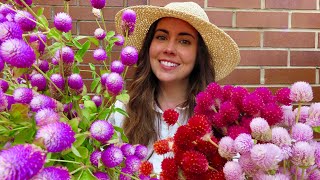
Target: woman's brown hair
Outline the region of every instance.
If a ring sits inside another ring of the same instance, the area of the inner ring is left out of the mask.
[[[133,81],[128,90],[130,96],[130,100],[126,108],[129,117],[126,118],[123,126],[124,132],[128,138],[131,144],[141,144],[146,145],[157,140],[159,130],[156,128],[155,124],[160,122],[154,122],[157,118],[155,117],[160,115],[153,109],[156,99],[159,87],[158,80],[151,69],[149,57],[149,50],[153,37],[154,39],[155,30],[159,21],[158,20],[152,24],[149,29],[144,40],[142,47],[139,53],[139,58],[137,63],[137,67]],[[189,90],[186,102],[182,106],[189,106],[187,114],[189,118],[192,114],[195,106],[195,97],[200,91],[204,90],[209,83],[215,81],[215,73],[212,62],[212,58],[209,53],[208,49],[199,33],[198,48],[196,59],[196,63],[194,68],[189,77]]]

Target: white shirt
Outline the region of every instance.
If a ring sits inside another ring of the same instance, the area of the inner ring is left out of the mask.
[[[165,139],[169,137],[173,137],[179,126],[176,122],[176,124],[172,126],[168,126],[168,124],[164,121],[162,117],[163,111],[158,107],[156,103],[154,103],[154,110],[159,113],[160,113],[161,118],[155,117],[155,125],[156,129],[159,129],[160,131],[158,135],[160,139]],[[153,164],[154,172],[158,174],[160,174],[161,170],[161,163],[165,157],[173,157],[173,153],[168,153],[164,155],[159,155],[155,153],[153,153],[151,157],[150,157],[148,161]],[[178,112],[179,116],[178,120],[179,124],[183,125],[187,123],[186,111],[188,107],[176,107],[174,110]],[[120,127],[122,127],[125,117],[121,114],[117,112],[108,120],[114,125]],[[122,102],[118,101],[116,101],[115,106],[116,108],[120,108],[124,110],[125,110],[125,106]],[[149,144],[148,147],[148,156],[146,157],[149,157],[153,151],[153,144]],[[156,127],[158,126],[158,122],[159,122],[160,128]]]

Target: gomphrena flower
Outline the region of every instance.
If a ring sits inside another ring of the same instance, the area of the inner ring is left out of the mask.
[[[121,146],[121,150],[124,156],[127,157],[133,155],[134,155],[135,151],[135,147],[132,145],[127,143],[123,143]]]
[[[232,139],[236,139],[238,136],[239,135],[243,133],[246,134],[250,134],[250,130],[246,128],[239,125],[231,125],[233,126],[229,126],[227,130],[227,135],[231,137]]]
[[[251,177],[255,174],[256,174],[259,169],[259,167],[255,165],[255,162],[254,164],[251,158],[250,152],[247,153],[243,154],[241,154],[241,155],[238,162],[239,162],[239,164],[244,172]]]
[[[30,82],[33,87],[37,87],[37,90],[40,91],[44,91],[46,88],[47,82],[46,84],[46,79],[42,74],[38,73],[39,74],[33,74],[31,77]]]
[[[52,123],[59,122],[60,118],[60,115],[52,109],[46,108],[39,110],[35,115],[35,119],[36,123],[38,126],[42,126]]]
[[[290,98],[290,88],[280,88],[280,89],[276,91],[275,95],[277,102],[278,102],[284,105],[291,105],[292,102]]]
[[[71,147],[72,143],[76,140],[74,136],[75,134],[72,129],[71,126],[66,123],[60,122],[54,122],[56,123],[51,123],[41,127],[38,131],[36,135],[36,139],[43,139],[44,143],[45,146],[48,152],[60,152]]]
[[[64,79],[63,79],[62,75],[58,74],[52,74],[50,78],[50,79],[59,89],[63,90],[65,85]]]
[[[18,87],[20,88],[15,89],[13,93],[13,95],[15,102],[19,103],[28,104],[30,103],[33,97],[33,94],[32,89],[27,88],[23,87]]]
[[[69,64],[74,62],[74,53],[72,49],[70,47],[67,46],[63,47],[60,51],[60,49],[56,51],[54,58],[58,60],[60,60],[62,58],[63,63]],[[62,52],[61,54],[59,53]]]
[[[115,41],[115,43],[113,43],[117,46],[123,46],[124,42],[124,37],[122,35],[118,34],[117,35],[113,36],[119,40]]]
[[[5,62],[15,67],[20,68],[27,68],[31,67],[34,62],[35,62],[36,58],[35,52],[33,50],[26,42],[21,39],[9,39],[2,43],[0,49],[0,55]]]
[[[62,12],[60,12],[56,14],[54,18],[54,26],[59,30],[63,32],[67,32],[71,30],[72,28],[72,19],[69,14]]]
[[[148,161],[144,161],[140,163],[139,172],[139,173],[143,175],[148,176],[152,173],[153,168],[153,164]]]
[[[5,92],[7,91],[9,87],[9,83],[7,81],[0,79],[0,87],[4,93]]]
[[[291,144],[292,141],[290,136],[288,132],[285,128],[281,127],[276,127],[272,128],[272,138],[271,142],[276,145],[280,147],[288,145],[292,145]]]
[[[21,6],[25,7],[24,3],[20,0],[15,0],[15,2]],[[24,0],[24,1],[29,7],[32,3],[32,0]]]
[[[294,123],[295,125],[295,115],[293,111],[292,110],[292,106],[286,106],[285,105],[281,106],[281,107],[283,114],[283,116],[279,123],[279,125],[287,127],[291,127]]]
[[[73,74],[69,76],[68,79],[68,84],[71,89],[78,90],[82,90],[84,84],[81,76],[79,75],[81,74]]]
[[[223,169],[223,171],[225,175],[226,180],[245,180],[244,174],[242,169],[238,162],[232,161],[228,161],[225,165]]]
[[[283,113],[281,107],[275,103],[268,103],[262,108],[261,113],[261,117],[265,119],[268,123],[271,126],[276,124],[280,122],[283,115]]]
[[[0,71],[2,71],[3,70],[5,66],[5,62],[4,61],[1,57],[1,54],[0,57]]]
[[[157,154],[162,155],[167,153],[171,151],[172,149],[173,144],[173,140],[172,138],[169,138],[165,139],[157,140],[153,145],[154,150]]]
[[[132,66],[133,65],[137,62],[138,58],[138,52],[135,47],[129,46],[125,46],[127,47],[123,48],[120,54],[121,61],[124,65],[128,66]]]
[[[93,58],[98,61],[103,61],[107,59],[108,58],[107,54],[105,50],[101,48],[97,49],[93,52]]]
[[[127,31],[129,35],[133,33],[135,27],[136,19],[136,15],[135,11],[131,10],[132,9],[128,9],[124,11],[122,15],[122,29],[125,35]]]
[[[250,128],[252,133],[251,133],[253,138],[261,140],[270,140],[271,138],[271,131],[270,127],[268,123],[265,119],[261,118],[253,118],[250,124]]]
[[[142,159],[146,158],[147,154],[148,154],[148,150],[146,146],[140,144],[136,144],[138,145],[135,145],[135,151],[134,155],[138,157],[138,158],[142,160]]]
[[[106,85],[106,81],[109,74],[110,73],[105,73],[101,75],[101,79],[100,79],[102,87],[105,87]]]
[[[312,88],[309,83],[301,81],[294,83],[291,87],[290,98],[292,101],[297,102],[309,102],[313,99],[313,95]]]
[[[211,110],[211,109],[214,104],[214,100],[212,96],[209,92],[205,91],[203,91],[199,93],[196,96],[196,103],[198,107],[202,110],[207,111],[207,110]],[[200,112],[198,112],[198,114],[203,114]]]
[[[320,176],[320,170],[316,169],[316,170],[308,172],[309,174],[310,172],[309,177],[306,177],[310,180],[318,180],[318,179]]]
[[[308,125],[302,123],[298,123],[296,124],[292,127],[291,134],[292,138],[297,141],[308,141],[313,139],[313,129]]]
[[[258,144],[254,145],[251,151],[251,158],[252,160],[255,164],[257,166],[261,169],[265,171],[272,170],[278,168],[278,163],[283,160],[283,157],[281,149],[277,146],[273,144],[269,143],[265,144]]]
[[[298,116],[298,121],[302,123],[305,123],[307,119],[309,116],[309,111],[310,107],[308,106],[301,106],[300,111],[300,116],[298,113],[298,108],[294,109],[294,111],[293,111],[295,116]]]
[[[44,60],[39,60],[38,64],[37,64],[40,70],[44,72],[44,73],[48,71],[49,69],[49,65],[48,61]]]
[[[97,120],[93,122],[90,128],[90,132],[92,137],[102,143],[105,143],[111,139],[111,138],[114,133],[114,129],[111,123],[108,122],[104,120]]]
[[[264,102],[262,98],[258,95],[253,93],[244,97],[244,98],[242,102],[242,107],[244,111],[245,112],[250,115],[254,115],[258,114],[263,107],[264,106]]]
[[[101,159],[101,156],[102,152],[98,149],[94,151],[93,151],[90,156],[90,160],[91,164],[95,166],[96,167],[98,167],[100,159]]]
[[[6,16],[8,14],[14,14],[15,12],[11,9],[15,9],[11,6],[13,5],[7,4],[2,4],[0,7],[0,14],[3,14],[1,15]]]
[[[249,94],[249,91],[245,88],[241,86],[236,86],[238,87],[234,87],[232,90],[229,98],[233,104],[234,104],[240,109],[242,109],[242,101],[245,96]]]
[[[94,36],[99,40],[103,40],[106,36],[106,34],[105,30],[104,30],[101,28],[97,28],[94,32]]]
[[[218,146],[219,144],[219,147],[218,151],[221,157],[223,157],[227,159],[229,159],[233,158],[236,154],[237,153],[235,149],[234,142],[234,141],[231,137],[227,136],[224,137],[220,140]]]
[[[188,119],[188,125],[195,136],[196,135],[198,137],[202,137],[206,134],[211,132],[211,125],[208,120],[206,116],[204,115],[195,115]]]
[[[251,136],[251,135],[244,133],[240,134],[234,141],[234,145],[235,149],[238,153],[243,154],[248,152],[252,149],[254,142],[253,144],[253,140]]]
[[[161,165],[162,173],[161,171],[160,177],[163,177],[163,179],[178,179],[178,167],[176,163],[174,158],[166,158],[162,161]]]
[[[8,106],[8,101],[7,97],[4,92],[0,89],[0,111],[4,111]]]
[[[38,174],[31,179],[32,180],[70,180],[71,178],[70,174],[67,168],[63,167],[58,167],[50,166],[52,167],[47,167],[42,169]]]
[[[33,42],[37,43],[38,51],[41,53],[39,54],[43,54],[43,53],[45,49],[45,44],[43,43],[46,43],[47,37],[46,39],[46,35],[41,32],[36,32],[38,33],[32,33],[29,38],[29,42],[31,43]]]
[[[110,180],[110,178],[107,173],[99,171],[95,172],[92,174],[99,180]]]
[[[38,173],[45,163],[46,155],[43,150],[39,147],[32,144],[20,144],[22,145],[17,145],[12,147],[8,149],[2,150],[0,153],[0,179],[29,179]]]
[[[187,151],[182,155],[184,156],[181,162],[182,169],[187,172],[199,174],[203,173],[208,170],[209,165],[207,160],[205,156],[201,153],[196,151],[190,150],[192,151]]]
[[[272,93],[268,88],[264,87],[258,87],[253,91],[252,95],[253,94],[257,95],[261,97],[264,103],[270,103],[275,101],[275,99],[273,95],[272,94]]]
[[[106,80],[105,84],[106,88],[110,94],[114,95],[118,95],[122,90],[123,88],[124,82],[122,78],[118,73],[112,73],[114,72],[110,73],[106,78]]]
[[[50,97],[40,94],[32,98],[31,102],[30,103],[30,107],[32,111],[36,112],[42,109],[46,108],[55,109],[57,108],[57,104],[55,100],[54,100]]]
[[[125,162],[125,167],[132,173],[134,173],[138,171],[141,163],[141,160],[137,157],[134,155],[126,157]]]
[[[207,156],[207,157],[212,156],[216,156],[218,153],[218,148],[211,142],[215,142],[213,143],[218,144],[219,141],[218,140],[215,136],[211,134],[208,134],[206,135],[200,139],[199,138],[196,142],[196,146],[195,149],[200,152]],[[173,140],[171,144],[170,140],[168,145],[173,147]]]
[[[131,175],[132,177],[133,173],[126,167],[123,167],[121,170],[121,172],[118,179],[121,180],[129,180],[132,178],[127,175]]]
[[[273,175],[267,174],[260,172],[261,173],[257,173],[254,177],[254,179],[265,180],[276,180],[274,179],[281,180],[289,180],[292,179],[288,176],[290,175],[286,175],[281,173],[277,173]]]
[[[93,7],[97,9],[101,9],[104,8],[105,4],[106,4],[106,0],[90,0],[90,2],[92,6]]]
[[[125,68],[123,63],[122,62],[118,60],[115,60],[111,62],[110,68],[111,72],[114,72],[120,74],[124,71]]]
[[[307,124],[312,127],[320,126],[320,103],[315,103],[311,104],[309,111],[309,116],[306,120],[306,124]]]
[[[6,107],[9,111],[11,109],[11,105],[15,103],[13,96],[5,95],[7,100],[7,107]],[[5,106],[4,102],[5,104],[5,100],[3,100],[2,104],[3,108]]]
[[[174,143],[178,148],[188,150],[186,149],[191,149],[196,145],[192,142],[194,141],[198,138],[197,137],[191,129],[190,126],[186,125],[183,125],[179,127],[174,135]]]
[[[220,112],[222,116],[223,115],[224,120],[228,122],[228,123],[232,123],[236,121],[238,119],[240,111],[239,113],[239,111],[236,105],[233,103],[229,101],[226,101],[221,104],[219,114]]]
[[[102,162],[106,167],[111,168],[117,166],[122,162],[124,157],[123,158],[122,150],[121,152],[120,148],[114,146],[110,146],[102,152],[101,157]]]
[[[303,167],[307,167],[312,165],[315,164],[315,148],[311,146],[308,142],[300,141],[294,144],[292,148],[292,152],[291,161],[294,165]]]
[[[5,22],[1,23],[0,30],[0,42],[3,42],[9,39],[22,39],[22,36],[23,32],[19,25],[17,23],[6,21],[8,22]]]
[[[36,26],[36,22],[34,21],[36,21],[35,17],[32,16],[29,12],[20,10],[18,11],[17,12],[14,17],[14,21],[18,24],[19,24],[19,25],[23,31],[32,31]]]
[[[165,122],[170,126],[174,125],[177,122],[179,115],[180,114],[173,109],[168,109],[164,111],[163,115],[162,115]]]
[[[102,100],[101,96],[98,95],[94,95],[91,100],[94,102],[97,107],[101,106],[102,102]]]

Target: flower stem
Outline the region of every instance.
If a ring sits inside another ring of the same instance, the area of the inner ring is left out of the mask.
[[[105,23],[103,13],[101,9],[100,10],[100,14],[101,18],[104,28],[105,31],[107,32],[106,24]]]
[[[129,177],[132,179],[137,180],[139,180],[139,178],[137,178],[133,176],[132,176],[129,174],[122,172],[115,168],[113,170],[119,173]]]
[[[211,138],[208,138],[208,141],[212,144],[217,148],[219,148],[219,146],[214,142],[213,142]]]
[[[296,123],[300,122],[299,121],[301,110],[301,102],[299,102],[298,107],[298,111],[296,117]]]
[[[72,175],[79,171],[80,170],[86,167],[84,166],[82,166],[78,168],[70,173]]]
[[[305,170],[306,169],[302,168],[301,178],[304,179],[304,176]]]
[[[66,160],[54,159],[47,159],[47,161],[58,162],[63,162],[77,164],[81,164],[81,163],[73,161]]]

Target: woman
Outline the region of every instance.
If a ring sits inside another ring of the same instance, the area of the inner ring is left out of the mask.
[[[135,11],[137,15],[137,23],[133,34],[128,37],[127,45],[135,46],[139,51],[139,58],[135,75],[129,90],[130,100],[127,105],[117,102],[116,106],[127,109],[126,110],[130,118],[126,118],[116,113],[113,120],[115,125],[121,126],[132,144],[141,144],[148,145],[149,151],[149,161],[153,163],[155,172],[158,173],[161,171],[161,161],[165,157],[152,153],[152,145],[157,140],[173,136],[179,125],[169,126],[163,121],[162,116],[163,112],[168,109],[174,109],[180,114],[178,121],[181,124],[186,124],[188,118],[192,115],[195,104],[195,96],[207,86],[211,82],[219,80],[228,75],[235,67],[239,63],[240,57],[238,48],[234,41],[225,33],[210,22],[205,12],[198,4],[191,2],[183,2],[181,3],[170,3],[164,7],[148,6],[134,6],[129,8]],[[121,15],[124,10],[121,10],[116,16],[116,27],[118,32],[121,32]]]

